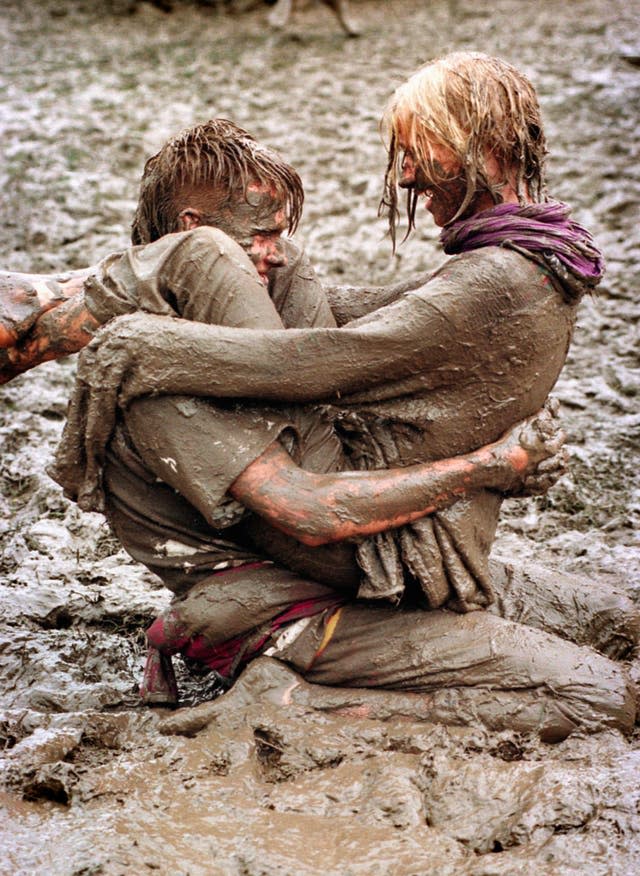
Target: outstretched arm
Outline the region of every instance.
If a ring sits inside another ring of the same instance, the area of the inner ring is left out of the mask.
[[[87,387],[100,392],[107,405],[115,392],[124,406],[137,396],[152,393],[175,393],[215,397],[257,398],[295,403],[331,400],[349,395],[350,401],[399,397],[417,391],[424,394],[459,381],[461,371],[474,364],[471,352],[476,345],[479,353],[496,358],[508,356],[504,337],[508,326],[517,327],[520,333],[532,331],[533,316],[544,309],[545,295],[530,296],[527,285],[514,282],[512,253],[493,255],[490,270],[471,275],[468,262],[452,260],[425,285],[411,291],[390,304],[343,327],[265,331],[200,324],[136,314],[115,320],[105,328],[84,352],[78,374]],[[563,318],[551,320],[548,328],[538,330],[537,344],[544,336],[558,348],[567,329]],[[497,369],[510,367],[506,361],[491,364]],[[173,351],[169,362],[165,351]]]
[[[318,278],[307,254],[291,240],[285,240],[285,249],[288,261],[288,266],[274,268],[270,275],[270,288],[272,296],[287,328],[298,327],[330,326],[331,322],[326,320],[325,306],[329,308],[338,327],[367,315],[395,301],[403,294],[426,284],[432,277],[432,272],[424,272],[385,286],[361,286],[330,284],[322,284]],[[312,302],[321,311],[321,319],[301,321],[299,312],[295,321],[287,319],[286,304],[282,302],[290,296]]]
[[[343,328],[294,329],[265,331],[197,323],[140,313],[117,318],[104,328],[82,354],[78,375],[82,382],[104,396],[116,392],[122,405],[141,395],[157,393],[198,395],[208,397],[258,398],[296,403],[331,399],[385,384],[386,397],[395,397],[411,387],[396,388],[395,381],[411,378],[422,391],[442,385],[444,371],[464,341],[465,333],[457,331],[457,317],[426,301],[418,302],[418,315],[406,312],[411,305],[402,299],[376,313],[376,320],[351,324]]]
[[[341,285],[328,285],[323,288],[338,327],[367,315],[397,300],[402,294],[418,288],[426,283],[431,277],[431,273],[425,273],[390,285],[368,287]]]
[[[517,425],[496,442],[469,454],[445,460],[398,469],[318,474],[299,468],[279,443],[275,442],[233,482],[229,491],[235,498],[283,532],[312,547],[356,537],[372,535],[416,520],[451,504],[458,498],[475,490],[486,488],[509,492],[526,486],[530,492],[544,491],[563,473],[565,464],[563,448],[564,436],[555,423],[552,412],[548,406],[540,414]]]
[[[0,350],[0,384],[5,383],[17,376],[44,362],[75,353],[88,344],[99,324],[91,315],[87,309],[82,295],[77,295],[48,310],[39,317],[30,330],[14,345]]]

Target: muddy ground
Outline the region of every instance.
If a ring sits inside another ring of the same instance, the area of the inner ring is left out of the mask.
[[[281,37],[266,31],[266,4],[236,17],[184,2],[167,15],[150,4],[105,3],[64,0],[5,0],[2,5],[1,152],[0,176],[2,268],[47,271],[81,267],[126,244],[142,163],[172,132],[214,115],[230,117],[279,150],[301,171],[308,195],[301,236],[322,276],[333,282],[381,282],[428,268],[438,260],[434,229],[423,219],[414,238],[393,259],[376,211],[385,157],[376,128],[381,107],[395,84],[427,58],[460,46],[502,55],[529,73],[539,87],[551,145],[551,192],[575,205],[575,216],[592,229],[608,257],[608,274],[599,295],[584,302],[571,356],[557,387],[573,456],[571,473],[546,498],[513,501],[506,506],[495,553],[605,580],[618,577],[631,596],[640,599],[638,456],[637,266],[640,253],[639,206],[640,4],[617,0],[353,1],[363,35],[346,41],[326,8],[310,2]],[[1,390],[0,521],[0,678],[4,789],[0,796],[0,872],[8,874],[159,874],[283,876],[305,874],[456,874],[632,874],[640,872],[640,745],[611,732],[549,746],[516,734],[445,728],[405,719],[369,720],[274,704],[275,697],[249,678],[216,703],[207,729],[175,724],[170,712],[141,709],[135,701],[144,648],[142,629],[168,599],[161,586],[119,551],[100,516],[83,514],[64,500],[44,471],[62,426],[74,362],[45,364]],[[186,703],[207,699],[208,681],[184,677]]]

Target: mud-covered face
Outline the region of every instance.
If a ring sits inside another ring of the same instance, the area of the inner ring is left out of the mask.
[[[275,267],[286,265],[287,261],[283,248],[282,235],[288,228],[288,221],[285,207],[272,188],[256,183],[248,187],[246,200],[238,200],[232,208],[224,212],[216,224],[222,230],[239,243],[252,260],[263,282],[267,284],[269,271]]]
[[[463,202],[467,189],[467,183],[460,164],[454,153],[445,147],[435,144],[430,144],[430,165],[426,167],[419,163],[410,147],[406,146],[401,142],[404,152],[401,165],[400,188],[415,189],[417,193],[425,198],[424,206],[431,214],[436,225],[442,227],[454,218]]]

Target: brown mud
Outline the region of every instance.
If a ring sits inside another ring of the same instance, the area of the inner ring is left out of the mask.
[[[438,727],[401,706],[395,718],[380,703],[347,709],[329,692],[313,709],[290,673],[267,660],[255,664],[228,695],[185,712],[142,709],[136,703],[144,646],[141,630],[168,600],[163,588],[119,551],[100,516],[81,514],[44,474],[62,425],[74,364],[72,359],[43,366],[2,388],[0,478],[0,670],[3,791],[0,795],[0,873],[15,874],[336,874],[561,874],[632,874],[640,871],[640,745],[611,731],[549,746],[517,733]],[[436,233],[426,219],[393,259],[376,211],[385,159],[376,125],[390,88],[427,58],[461,46],[502,55],[530,74],[540,91],[551,147],[551,192],[574,205],[576,218],[591,228],[607,256],[608,273],[599,295],[583,302],[571,356],[556,388],[572,451],[571,473],[546,497],[508,502],[495,551],[516,563],[528,560],[602,579],[622,576],[628,595],[640,600],[638,455],[637,266],[640,253],[637,107],[640,89],[640,4],[621,0],[430,2],[351,0],[363,37],[348,41],[324,5],[308,3],[282,35],[266,30],[267,5],[235,17],[184,2],[167,15],[151,4],[110,4],[56,0],[5,0],[2,11],[0,198],[4,209],[0,237],[4,269],[49,272],[80,268],[127,243],[142,163],[171,133],[216,114],[231,118],[277,148],[301,171],[308,196],[300,236],[327,282],[381,282],[420,271],[437,262]],[[183,669],[185,703],[200,703],[217,690],[210,679],[192,677]]]

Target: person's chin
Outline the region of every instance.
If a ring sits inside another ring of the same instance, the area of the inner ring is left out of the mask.
[[[447,216],[443,215],[436,207],[435,209],[427,208],[432,218],[433,223],[438,227],[441,228],[445,226],[447,222]]]
[[[443,227],[446,221],[442,215],[442,211],[439,209],[437,201],[434,203],[433,195],[425,195],[424,206],[425,210],[430,213],[432,220],[437,227]]]
[[[431,205],[428,209],[435,225],[440,228],[443,228],[450,223],[455,215],[455,211],[448,207],[441,208],[437,203]]]

